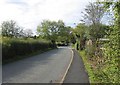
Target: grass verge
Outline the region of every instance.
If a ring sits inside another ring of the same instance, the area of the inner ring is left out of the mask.
[[[100,58],[96,56],[91,58],[88,58],[84,50],[83,51],[79,51],[80,55],[82,58],[86,69],[89,76],[89,80],[91,85],[101,84],[106,85],[106,84],[113,85],[119,85],[119,79],[120,81],[119,77],[119,73],[120,74],[117,66],[118,66],[117,62],[113,62],[112,64],[113,59],[108,62],[108,59],[107,59],[103,57]],[[100,62],[101,61],[103,62]]]
[[[89,61],[86,55],[84,50],[80,51],[79,50],[80,55],[82,58],[86,69],[88,74],[90,83],[95,83],[94,80],[95,77],[94,76],[93,69],[92,71],[91,66],[89,62],[87,61]]]

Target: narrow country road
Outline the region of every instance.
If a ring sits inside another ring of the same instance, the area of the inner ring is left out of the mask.
[[[63,47],[43,53],[42,54],[31,57],[8,64],[4,65],[2,68],[3,75],[2,76],[3,78],[2,79],[3,83],[48,83],[52,80],[54,82],[60,82],[60,81],[64,74],[69,63],[72,56],[72,53],[70,48],[68,47]]]

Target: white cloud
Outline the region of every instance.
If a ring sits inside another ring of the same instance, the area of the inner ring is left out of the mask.
[[[3,21],[8,20],[12,20],[10,19],[17,21],[20,26],[22,26],[27,29],[29,28],[35,30],[36,30],[37,25],[44,19],[57,20],[61,19],[62,20],[68,25],[72,25],[74,23],[78,23],[80,19],[81,15],[81,10],[82,12],[85,6],[86,5],[87,5],[89,1],[96,1],[94,0],[83,0],[85,1],[81,0],[0,0],[0,24]]]

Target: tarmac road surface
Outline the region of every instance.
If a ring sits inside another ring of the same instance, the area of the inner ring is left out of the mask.
[[[71,56],[72,58],[72,53],[70,48],[68,47],[59,47],[58,49],[52,50],[35,56],[23,59],[9,64],[3,65],[2,70],[2,82],[5,83],[49,83],[52,79],[52,82],[60,82],[60,81],[64,74],[68,65],[70,62]]]
[[[73,56],[73,60],[71,65],[68,71],[64,81],[63,84],[63,85],[67,85],[64,83],[73,83],[71,85],[74,83],[82,84],[85,85],[83,84],[87,85],[91,85],[89,83],[89,78],[87,72],[86,72],[84,64],[81,57],[80,57],[78,52],[77,51],[73,49],[74,55]]]

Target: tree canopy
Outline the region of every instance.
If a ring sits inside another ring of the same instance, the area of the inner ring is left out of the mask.
[[[2,36],[13,37],[18,37],[22,36],[23,29],[20,28],[15,21],[11,20],[9,21],[4,21],[1,26],[2,30]]]
[[[67,38],[69,38],[70,29],[72,28],[65,26],[64,22],[62,20],[58,20],[56,23],[56,21],[44,20],[43,19],[43,23],[42,21],[40,25],[39,24],[37,28],[37,32],[38,32],[41,37],[42,35],[42,37],[52,41],[53,42],[60,41],[64,40],[63,41],[67,40]]]
[[[105,11],[104,6],[102,4],[101,5],[99,1],[96,2],[92,3],[89,3],[89,5],[87,5],[84,11],[83,13],[82,11],[83,15],[83,19],[81,21],[87,25],[89,26],[89,34],[91,38],[95,39],[100,38],[101,33],[98,32],[101,30],[101,27],[103,28],[101,22],[102,17],[103,18]],[[103,31],[105,29],[102,30]]]

